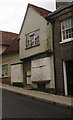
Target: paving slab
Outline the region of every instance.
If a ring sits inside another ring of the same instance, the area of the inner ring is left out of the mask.
[[[0,88],[3,89],[16,93],[21,95],[28,96],[32,98],[40,100],[46,102],[54,104],[63,106],[64,107],[72,108],[73,110],[73,103],[72,105],[73,101],[73,98],[71,97],[64,96],[58,95],[56,95],[52,94],[39,91],[30,90],[26,90],[23,88],[21,88],[9,85],[1,84],[0,82]]]

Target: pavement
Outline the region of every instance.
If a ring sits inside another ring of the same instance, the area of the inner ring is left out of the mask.
[[[72,109],[73,109],[73,98],[71,97],[64,96],[58,95],[56,95],[52,94],[39,91],[30,90],[26,90],[23,88],[13,86],[9,85],[1,84],[0,82],[0,89],[8,90],[8,91],[16,93],[21,95],[28,96],[34,99],[40,100],[41,101],[50,103],[56,105],[58,105]]]

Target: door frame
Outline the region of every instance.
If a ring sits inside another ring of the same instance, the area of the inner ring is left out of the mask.
[[[68,89],[67,80],[67,76],[66,65],[66,61],[63,61],[63,68],[64,80],[64,84],[65,96],[69,95],[68,94]]]

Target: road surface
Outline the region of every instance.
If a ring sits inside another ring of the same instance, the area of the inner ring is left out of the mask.
[[[3,90],[2,93],[2,118],[70,118],[71,116],[71,110],[69,109],[58,106],[43,102],[37,100],[24,96],[20,95],[10,92]]]

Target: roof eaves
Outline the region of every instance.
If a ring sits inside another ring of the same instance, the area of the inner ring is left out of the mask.
[[[45,19],[48,19],[46,20],[51,19],[51,17],[59,13],[60,12],[61,12],[66,9],[72,6],[73,6],[73,1],[71,5],[71,3],[66,4],[68,3],[66,3],[60,7],[52,13],[51,13],[47,16],[45,16]],[[66,5],[68,6],[65,6]]]

